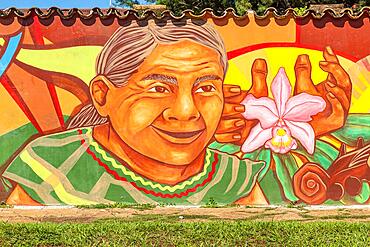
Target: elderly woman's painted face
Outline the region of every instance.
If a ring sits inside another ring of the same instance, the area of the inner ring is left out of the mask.
[[[131,78],[126,85],[120,88],[112,88],[107,95],[108,116],[111,124],[121,139],[133,149],[145,156],[168,164],[183,165],[191,163],[204,149],[210,141],[215,132],[223,110],[223,102],[222,85],[224,72],[220,62],[220,55],[212,49],[191,41],[186,40],[169,45],[159,45],[146,59]]]

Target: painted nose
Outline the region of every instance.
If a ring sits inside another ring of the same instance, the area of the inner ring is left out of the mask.
[[[195,121],[199,119],[200,115],[199,111],[194,103],[193,97],[190,95],[184,95],[177,98],[172,106],[164,111],[163,113],[165,120],[170,121]]]

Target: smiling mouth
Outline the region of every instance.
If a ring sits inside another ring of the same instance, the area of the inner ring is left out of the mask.
[[[178,143],[189,143],[193,141],[199,137],[204,131],[204,129],[199,130],[195,131],[181,132],[174,132],[168,131],[152,126],[153,128],[158,134],[171,142]]]

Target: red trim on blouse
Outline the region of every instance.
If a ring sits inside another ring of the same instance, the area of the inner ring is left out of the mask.
[[[214,155],[214,161],[213,161],[211,170],[207,177],[202,183],[198,184],[197,184],[192,188],[190,188],[183,192],[179,193],[171,194],[167,194],[159,192],[157,192],[140,187],[134,182],[129,182],[125,177],[121,177],[117,172],[109,168],[109,166],[96,156],[94,152],[89,148],[91,147],[87,147],[86,151],[94,160],[98,162],[98,164],[104,168],[108,173],[112,175],[115,179],[128,182],[132,185],[137,189],[145,193],[146,194],[150,194],[157,197],[166,198],[173,198],[175,197],[180,198],[188,195],[189,193],[194,192],[200,187],[204,186],[206,184],[211,181],[216,169],[216,166],[219,160],[219,159],[216,153]],[[83,134],[81,129],[77,131],[80,135]],[[81,139],[81,144],[85,143],[85,139]]]

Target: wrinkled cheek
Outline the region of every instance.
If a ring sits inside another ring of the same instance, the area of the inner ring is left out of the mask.
[[[115,129],[118,128],[118,132],[123,132],[127,135],[135,135],[149,127],[158,116],[160,116],[165,108],[165,105],[158,100],[142,100],[129,104],[122,104],[117,113],[117,121],[111,121],[117,123],[113,125]]]

